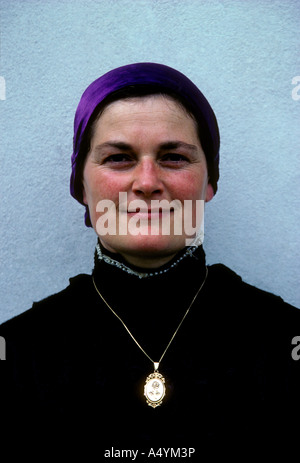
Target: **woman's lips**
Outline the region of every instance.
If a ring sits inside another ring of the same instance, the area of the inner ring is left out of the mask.
[[[161,217],[161,216],[174,213],[174,209],[166,209],[168,210],[160,209],[149,209],[147,210],[136,210],[132,211],[128,210],[127,213],[129,215],[137,215],[141,217]]]

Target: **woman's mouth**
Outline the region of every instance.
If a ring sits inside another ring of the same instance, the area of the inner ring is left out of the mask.
[[[129,209],[127,210],[127,214],[131,216],[136,216],[136,215],[142,218],[152,218],[165,216],[169,214],[169,215],[174,213],[174,208],[165,209],[159,208],[151,208],[147,209],[137,208],[133,210]]]

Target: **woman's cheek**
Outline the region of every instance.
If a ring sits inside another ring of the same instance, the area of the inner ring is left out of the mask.
[[[99,201],[108,199],[113,201],[117,204],[118,197],[119,191],[122,191],[122,185],[118,179],[114,179],[114,176],[109,175],[105,175],[105,173],[101,172],[94,172],[90,179],[89,183],[91,194],[93,197],[94,203]]]
[[[181,181],[176,183],[171,189],[172,195],[172,199],[178,199],[182,202],[185,200],[205,199],[206,182],[203,182],[203,178],[198,175],[186,175]]]

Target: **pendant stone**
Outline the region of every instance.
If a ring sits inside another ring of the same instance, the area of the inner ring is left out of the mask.
[[[166,390],[165,385],[165,378],[158,371],[159,362],[154,362],[154,367],[155,371],[147,377],[146,382],[144,388],[144,393],[148,405],[154,408],[158,407],[162,402],[165,395]]]

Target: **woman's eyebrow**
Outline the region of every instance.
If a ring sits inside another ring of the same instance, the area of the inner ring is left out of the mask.
[[[161,151],[179,149],[183,148],[193,152],[198,151],[198,147],[195,145],[180,141],[174,140],[176,141],[167,141],[159,144],[158,146],[158,150]],[[110,141],[97,145],[94,150],[99,152],[103,149],[108,148],[114,148],[122,150],[130,151],[134,149],[133,148],[130,144],[124,142],[118,141]]]
[[[198,147],[195,145],[180,141],[176,141],[178,140],[174,141],[168,141],[160,144],[159,147],[160,150],[167,150],[182,149],[180,148],[186,149],[193,152],[198,151]]]
[[[101,152],[102,149],[109,148],[114,148],[127,151],[132,150],[132,146],[124,142],[114,141],[109,141],[98,145],[94,148],[95,150],[96,151]]]

